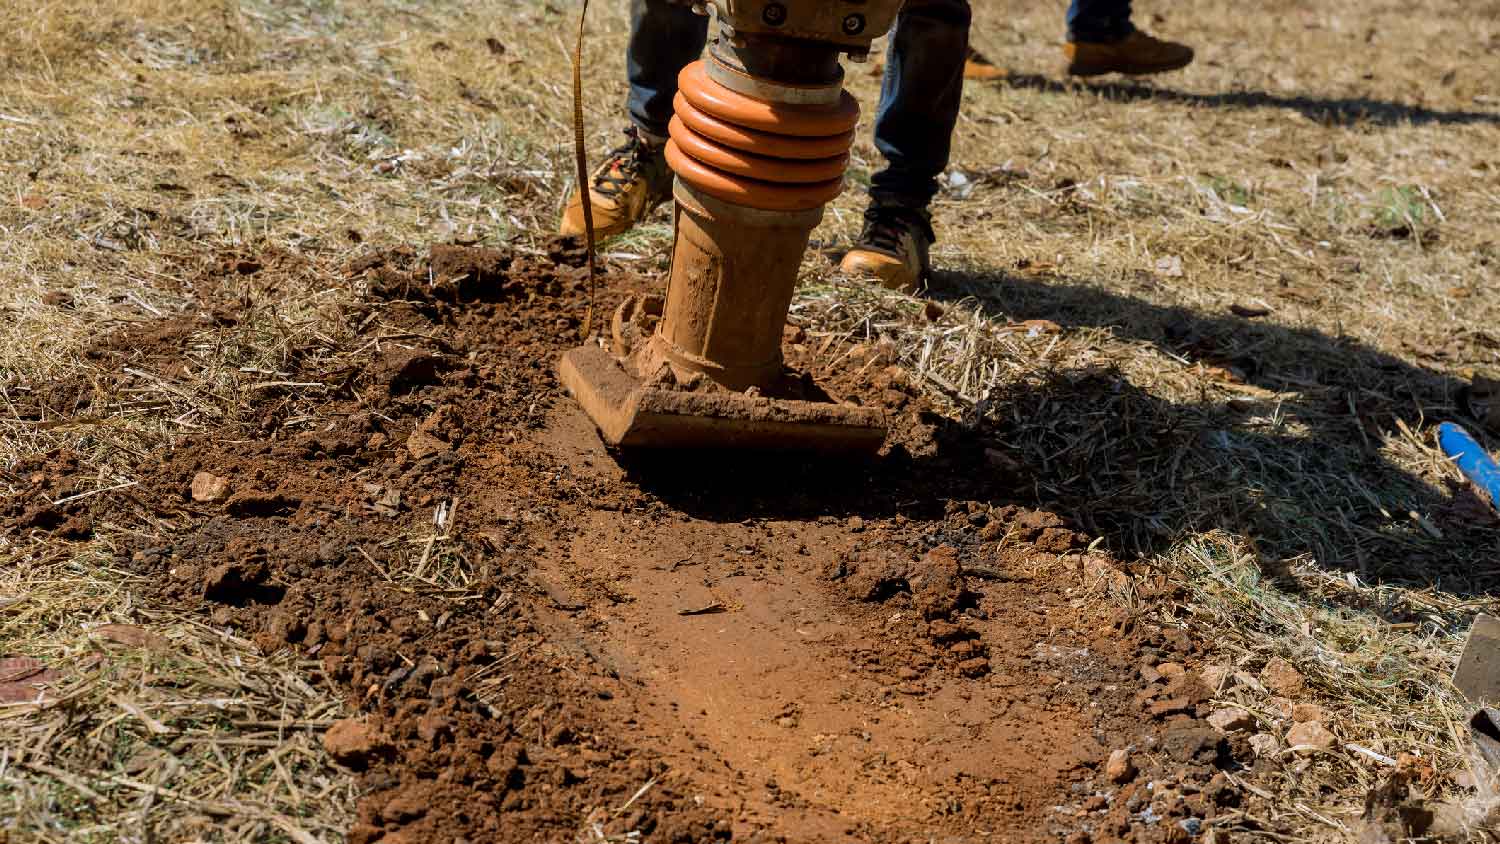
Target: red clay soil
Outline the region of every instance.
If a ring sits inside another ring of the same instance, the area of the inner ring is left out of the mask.
[[[187,436],[137,469],[138,486],[56,507],[47,502],[93,487],[64,453],[8,470],[26,489],[0,504],[0,528],[13,537],[107,535],[119,548],[118,565],[152,577],[150,600],[200,611],[270,650],[289,647],[314,660],[360,715],[329,730],[324,742],[365,790],[351,842],[628,840],[656,841],[1189,841],[1240,799],[1223,772],[1245,756],[1206,726],[1193,637],[1128,612],[1105,591],[1131,589],[1154,620],[1173,599],[1102,554],[1058,517],[1014,504],[1026,484],[985,458],[987,442],[930,412],[902,373],[863,348],[789,348],[832,396],[889,408],[897,429],[880,459],[846,464],[803,458],[610,454],[555,380],[554,361],[575,342],[587,290],[573,253],[561,245],[549,258],[460,249],[375,254],[342,271],[358,302],[340,314],[352,352],[289,345],[281,381],[327,385],[312,391],[246,374],[247,410],[212,431]],[[329,274],[293,255],[230,259],[203,271],[193,312],[107,339],[94,358],[126,383],[125,367],[166,374],[193,368],[192,355],[237,331],[235,314]],[[617,272],[605,284],[608,306],[648,282]],[[78,395],[62,388],[44,397],[52,409]]]

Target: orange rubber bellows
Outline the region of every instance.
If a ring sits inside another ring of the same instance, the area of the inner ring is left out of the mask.
[[[737,205],[769,211],[797,211],[821,207],[841,192],[859,109],[853,97],[844,91],[835,105],[789,105],[765,101],[731,90],[710,77],[701,59],[687,66],[679,75],[679,93],[673,102],[676,114],[670,124],[666,156],[671,168],[684,183],[712,197]]]

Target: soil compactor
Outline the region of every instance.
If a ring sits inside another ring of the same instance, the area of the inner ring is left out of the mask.
[[[882,411],[834,402],[783,366],[782,338],[801,260],[826,204],[841,192],[860,107],[844,88],[840,56],[866,61],[871,43],[892,27],[902,0],[703,0],[693,9],[717,18],[717,33],[703,57],[682,70],[665,153],[674,175],[675,233],[665,293],[630,297],[614,312],[606,340],[595,339],[564,354],[558,370],[563,384],[593,420],[608,444],[624,448],[678,447],[803,449],[836,452],[875,452],[887,430]]]

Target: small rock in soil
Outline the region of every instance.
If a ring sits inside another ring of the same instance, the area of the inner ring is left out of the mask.
[[[336,762],[356,770],[363,770],[372,762],[390,752],[390,743],[362,717],[336,721],[323,736],[324,748]]]
[[[528,761],[524,749],[518,743],[496,748],[486,761],[486,769],[497,782],[502,790],[514,788],[520,785],[524,778],[522,768]]]
[[[938,618],[950,615],[956,608],[962,595],[964,584],[956,550],[949,546],[940,546],[927,553],[918,564],[916,572],[908,577],[913,593],[915,606],[927,619]]]
[[[201,471],[196,473],[191,482],[191,497],[195,502],[204,503],[211,503],[220,501],[228,495],[230,487],[228,479],[213,474],[206,471]]]
[[[1195,725],[1194,723],[1167,729],[1161,740],[1161,748],[1178,762],[1212,763],[1218,756],[1223,739],[1213,728]]]
[[[1284,659],[1278,657],[1271,660],[1260,673],[1260,681],[1266,688],[1275,693],[1293,699],[1305,692],[1305,677]]]
[[[849,572],[844,582],[844,587],[855,601],[879,601],[910,588],[907,581],[908,559],[901,552],[887,548],[850,552],[841,565]]]
[[[1336,737],[1324,727],[1322,723],[1317,721],[1312,721],[1298,724],[1289,730],[1286,736],[1287,744],[1293,749],[1304,752],[1311,750],[1325,750],[1331,748],[1336,742]]]
[[[1217,693],[1232,673],[1232,669],[1228,666],[1222,665],[1206,665],[1199,671],[1204,686],[1212,693]]]
[[[1116,784],[1125,784],[1135,777],[1137,770],[1130,753],[1127,749],[1117,749],[1110,754],[1105,766],[1105,774],[1109,781]]]
[[[1083,554],[1080,561],[1084,580],[1092,588],[1102,588],[1111,592],[1118,592],[1129,587],[1131,578],[1108,558],[1097,554]]]
[[[1276,755],[1280,750],[1280,742],[1274,735],[1262,733],[1250,737],[1249,742],[1251,748],[1258,757]]]
[[[965,660],[959,664],[958,669],[960,674],[967,677],[978,677],[988,673],[990,666],[989,662],[986,658],[980,657],[977,657]]]
[[[435,454],[450,451],[451,447],[448,443],[438,438],[420,426],[411,433],[406,442],[406,447],[414,459],[420,460]]]
[[[1318,704],[1310,703],[1294,703],[1291,710],[1291,718],[1296,723],[1315,722],[1326,722],[1329,717],[1327,711]]]
[[[1233,673],[1233,679],[1239,684],[1261,693],[1265,693],[1266,689],[1259,680],[1249,673],[1244,671],[1238,671]]]
[[[1238,707],[1228,707],[1217,710],[1207,717],[1208,723],[1217,730],[1223,733],[1228,733],[1251,729],[1254,725],[1254,718],[1249,712]]]
[[[299,642],[306,636],[306,624],[297,616],[277,609],[270,614],[264,628],[252,638],[265,654],[272,653],[284,645]]]
[[[1239,805],[1240,799],[1240,794],[1222,771],[1214,774],[1202,790],[1205,799],[1215,806],[1226,807]]]

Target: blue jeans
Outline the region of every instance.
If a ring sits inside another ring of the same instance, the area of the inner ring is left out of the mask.
[[[971,13],[968,0],[907,0],[892,33],[874,128],[875,144],[887,161],[887,167],[873,176],[869,195],[876,204],[895,203],[923,209],[937,192],[937,177],[947,166],[960,103]],[[627,72],[631,90],[626,104],[633,124],[656,138],[666,136],[680,69],[700,57],[706,42],[707,19],[663,0],[631,0],[632,29],[627,50]]]
[[[1134,30],[1131,20],[1131,0],[1072,0],[1066,16],[1068,34],[1067,39],[1072,42],[1112,42],[1121,39]]]

